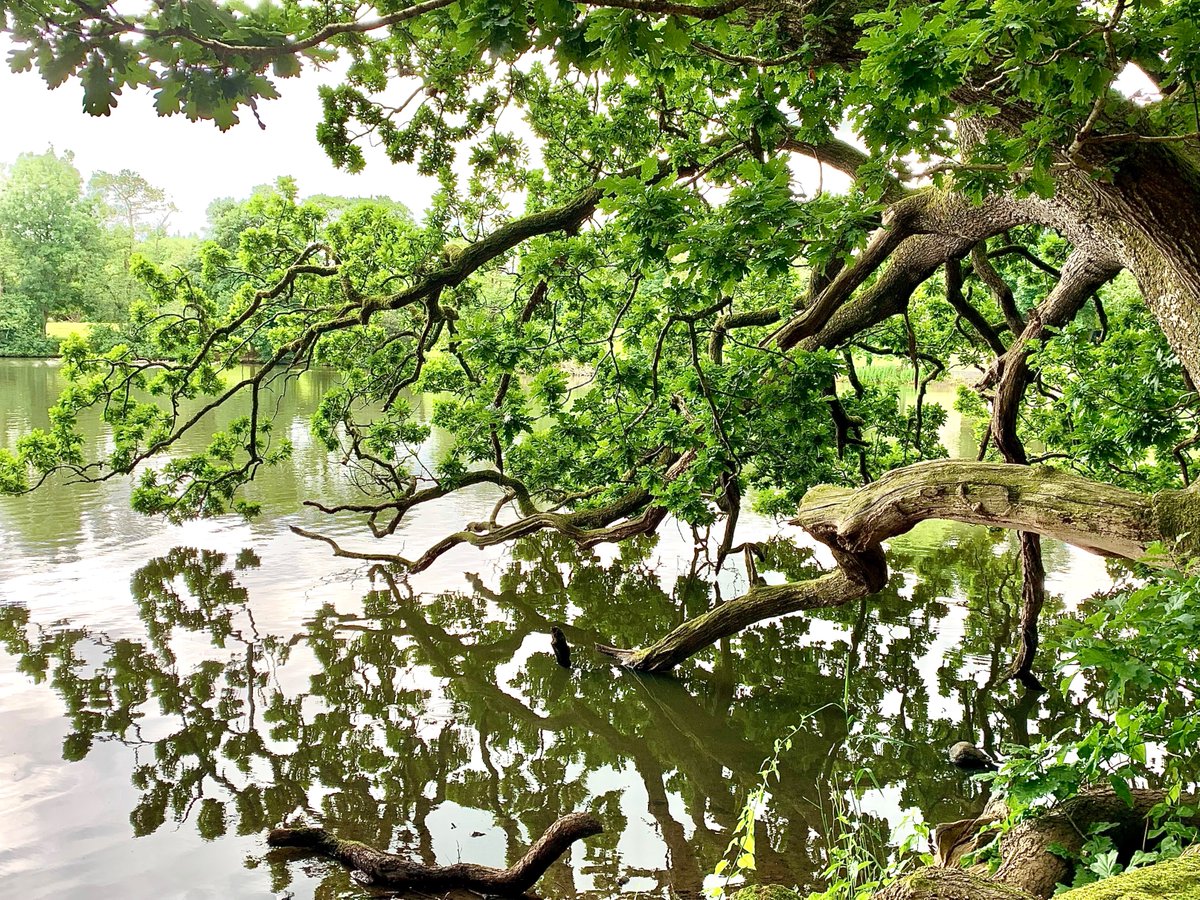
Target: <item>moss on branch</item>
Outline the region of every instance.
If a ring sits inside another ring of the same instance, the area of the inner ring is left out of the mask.
[[[809,581],[767,587],[760,586],[680,625],[658,642],[642,649],[599,648],[632,669],[663,673],[708,646],[762,620],[801,610],[841,605],[882,589],[888,576],[882,543],[928,519],[945,519],[1046,535],[1104,555],[1138,559],[1156,542],[1190,553],[1200,539],[1200,497],[1192,489],[1144,495],[1047,467],[946,460],[919,463],[891,471],[873,483],[854,489],[821,484],[807,492],[793,521],[831,549],[839,569]]]

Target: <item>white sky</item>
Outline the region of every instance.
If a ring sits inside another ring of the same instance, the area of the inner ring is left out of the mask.
[[[338,66],[320,72],[307,66],[299,78],[276,81],[282,98],[258,103],[259,113],[267,127],[261,130],[248,110],[241,111],[243,122],[223,134],[208,122],[191,123],[182,116],[158,118],[149,89],[122,93],[110,117],[91,117],[82,111],[82,88],[72,80],[52,92],[35,72],[12,74],[6,64],[11,43],[0,34],[0,109],[6,122],[21,122],[21,127],[0,129],[0,166],[12,162],[21,152],[71,151],[85,180],[98,170],[115,172],[128,167],[166,191],[179,210],[170,220],[169,230],[183,234],[203,231],[208,203],[219,197],[245,198],[254,187],[288,174],[296,178],[302,195],[324,193],[354,196],[386,195],[405,204],[419,218],[437,188],[436,180],[418,175],[414,165],[392,165],[378,149],[364,146],[367,167],[357,175],[335,169],[316,141],[315,130],[322,117],[317,87],[338,82]],[[809,158],[795,158],[793,171],[805,191],[846,189],[848,178],[828,168],[823,174]],[[520,121],[506,123],[519,133],[528,131]]]
[[[110,117],[90,117],[82,111],[82,88],[72,80],[52,92],[35,72],[11,74],[6,63],[10,42],[0,36],[0,107],[5,125],[0,128],[0,164],[10,163],[22,152],[43,152],[49,146],[60,152],[70,149],[85,180],[96,170],[115,172],[128,167],[166,190],[180,211],[170,221],[170,230],[186,233],[203,229],[207,204],[216,197],[246,197],[253,187],[287,174],[297,178],[301,194],[385,195],[401,202],[420,215],[437,186],[434,180],[418,176],[413,165],[391,165],[381,153],[367,149],[367,167],[357,175],[335,169],[315,140],[315,128],[321,117],[318,85],[336,80],[335,73],[308,70],[299,78],[278,82],[281,99],[258,102],[259,113],[268,128],[261,130],[246,109],[242,123],[223,134],[208,122],[192,123],[182,116],[159,118],[154,111],[151,91],[124,92]]]

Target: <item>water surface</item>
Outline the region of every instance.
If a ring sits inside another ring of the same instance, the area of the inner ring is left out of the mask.
[[[551,897],[694,893],[724,851],[742,804],[775,740],[803,720],[757,838],[762,880],[816,887],[837,801],[857,768],[868,771],[861,812],[884,821],[957,819],[980,803],[980,791],[944,764],[944,747],[964,737],[992,747],[1069,727],[1083,713],[1054,695],[1032,702],[1004,681],[1019,600],[1020,577],[1010,535],[933,521],[892,543],[893,582],[880,596],[825,615],[791,617],[752,629],[669,678],[642,678],[615,669],[588,650],[595,641],[636,647],[707,607],[713,594],[705,573],[694,571],[692,535],[670,523],[658,538],[591,552],[549,535],[485,552],[460,547],[409,582],[345,560],[288,530],[289,523],[317,527],[351,546],[371,545],[355,518],[328,519],[299,505],[308,496],[331,502],[352,496],[335,460],[308,438],[305,424],[328,375],[307,374],[281,402],[278,425],[295,443],[294,457],[253,486],[264,514],[251,524],[234,517],[175,526],[133,514],[123,480],[84,486],[49,485],[30,497],[0,499],[0,873],[6,896],[37,897],[363,897],[339,866],[268,852],[265,830],[293,816],[429,861],[507,865],[559,814],[592,809],[607,827],[548,873],[539,890]],[[0,447],[41,423],[61,383],[54,363],[0,360]],[[483,488],[431,506],[400,530],[388,548],[410,555],[489,512],[495,496]],[[1097,558],[1047,541],[1050,586],[1068,606],[1108,582]],[[561,670],[550,655],[549,630],[561,623],[576,652],[575,669]],[[738,538],[759,539],[793,530],[747,514]],[[955,445],[972,440],[970,424],[952,417],[942,436]],[[726,572],[719,587],[724,598],[746,589],[741,573]],[[209,422],[209,431],[238,415],[234,409]],[[802,553],[782,561],[802,568]]]

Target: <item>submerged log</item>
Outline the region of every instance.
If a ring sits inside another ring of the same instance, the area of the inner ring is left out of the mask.
[[[421,864],[355,841],[343,840],[322,828],[306,827],[272,829],[267,838],[269,846],[299,848],[314,851],[351,867],[362,874],[358,880],[371,886],[398,889],[419,889],[432,892],[461,889],[509,897],[518,897],[526,894],[546,871],[575,841],[599,834],[604,830],[596,817],[586,813],[573,813],[562,817],[550,826],[519,861],[505,870],[469,863],[458,863],[445,866]]]

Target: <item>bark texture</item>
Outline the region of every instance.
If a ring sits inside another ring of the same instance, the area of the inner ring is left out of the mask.
[[[761,585],[678,627],[654,645],[638,650],[598,647],[627,666],[640,671],[666,672],[698,651],[757,622],[799,610],[836,606],[881,590],[888,578],[883,543],[928,519],[944,519],[1012,529],[1058,539],[1107,556],[1139,559],[1152,542],[1192,545],[1200,534],[1200,496],[1192,489],[1145,495],[1100,483],[1046,467],[942,460],[920,463],[886,473],[881,479],[857,489],[818,485],[806,494],[794,521],[831,549],[839,568],[811,581],[782,585]]]
[[[970,871],[952,867],[927,867],[875,894],[877,900],[1046,900],[1053,895],[1058,884],[1072,881],[1075,863],[1063,857],[1080,853],[1089,827],[1102,822],[1115,823],[1106,833],[1126,855],[1145,846],[1148,813],[1163,797],[1160,791],[1134,790],[1132,806],[1109,790],[1074,797],[1045,815],[1019,825],[1002,837],[999,849],[1002,863],[990,876],[982,866]],[[1136,882],[1146,885],[1190,885],[1190,890],[1200,894],[1200,857],[1191,862],[1169,861],[1117,878],[1095,885],[1066,892],[1062,897],[1094,898],[1141,897],[1118,892]],[[1147,897],[1183,897],[1187,894],[1148,893]],[[987,825],[993,817],[979,819],[979,828]]]
[[[394,889],[419,889],[427,891],[442,891],[462,889],[503,896],[521,896],[527,893],[545,872],[575,841],[602,833],[603,827],[594,816],[584,813],[573,813],[556,820],[518,862],[504,870],[468,863],[458,863],[446,866],[424,865],[355,841],[342,840],[324,829],[308,827],[273,829],[268,836],[268,843],[274,847],[290,847],[311,850],[347,865],[362,873],[365,884]]]
[[[1019,889],[978,876],[965,870],[927,868],[894,883],[875,895],[875,900],[1035,900],[1034,896]]]

